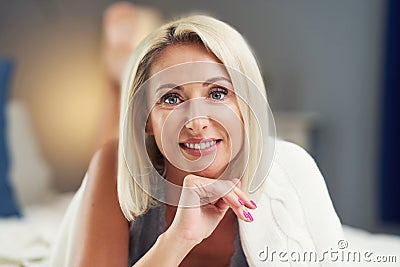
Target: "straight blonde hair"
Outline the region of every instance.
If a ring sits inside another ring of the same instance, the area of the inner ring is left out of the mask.
[[[148,78],[150,67],[155,57],[168,45],[193,43],[202,45],[210,52],[214,54],[224,65],[238,71],[248,79],[253,85],[245,84],[234,77],[234,74],[228,72],[232,77],[233,86],[235,91],[250,98],[262,95],[266,99],[265,87],[256,60],[247,43],[240,33],[224,22],[205,15],[192,15],[167,23],[145,38],[133,52],[126,68],[121,89],[119,136],[118,159],[118,196],[121,208],[126,218],[131,222],[137,216],[141,215],[159,203],[146,192],[151,185],[146,183],[146,174],[148,170],[145,165],[143,151],[138,151],[136,144],[140,141],[134,136],[124,136],[124,123],[132,123],[129,119],[125,121],[125,116],[128,112],[131,101],[135,93]],[[260,137],[256,119],[251,115],[250,108],[239,100],[239,107],[243,118],[244,130],[251,139],[248,150],[252,153],[242,177],[242,190],[248,193],[251,180],[259,163],[260,157],[252,156],[261,154],[259,143]],[[155,168],[161,173],[163,168],[162,163],[162,156],[159,152],[152,136],[145,136],[150,148],[149,156]],[[133,166],[130,170],[124,153],[126,149],[133,150],[129,159],[129,166]],[[132,175],[142,177],[141,184],[143,188],[136,182]],[[255,88],[259,90],[258,94],[251,92],[250,88]],[[122,142],[123,138],[127,138],[127,142]],[[126,148],[127,144],[133,145]]]

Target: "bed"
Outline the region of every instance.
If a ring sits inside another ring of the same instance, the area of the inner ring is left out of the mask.
[[[64,212],[72,197],[72,193],[64,194],[49,194],[43,199],[43,203],[37,203],[23,207],[24,218],[16,218],[0,219],[0,266],[47,266],[48,261],[51,249],[51,245],[54,241],[59,227],[63,217]]]
[[[19,205],[21,217],[0,217],[0,266],[44,266],[49,256],[51,246],[63,217],[65,211],[74,193],[58,193],[51,189],[51,180],[52,174],[49,166],[42,155],[35,137],[27,110],[22,101],[12,100],[5,104],[5,116],[7,123],[6,131],[7,143],[10,164],[8,177],[12,190]]]
[[[52,246],[57,236],[63,216],[74,193],[58,193],[51,189],[50,184],[52,175],[48,165],[42,156],[31,127],[28,114],[22,102],[12,100],[6,104],[6,115],[8,123],[8,142],[12,163],[10,171],[10,179],[21,208],[22,217],[0,218],[0,266],[48,266]],[[394,256],[395,263],[389,263],[381,264],[372,262],[367,264],[361,262],[361,266],[400,266],[400,237],[392,235],[381,235],[371,234],[362,230],[345,226],[346,240],[349,249],[362,251],[367,250],[373,252],[373,256],[383,255]]]
[[[73,193],[53,194],[47,196],[43,203],[24,206],[24,218],[20,219],[13,218],[9,219],[0,219],[0,266],[5,267],[20,267],[24,266],[29,267],[48,266],[48,262],[51,251],[51,246],[55,239],[64,213],[72,197]],[[373,255],[395,255],[397,258],[397,263],[376,263],[360,264],[360,266],[388,266],[392,267],[396,266],[400,266],[400,238],[392,235],[372,234],[365,231],[347,226],[343,226],[350,249],[362,248],[362,250],[368,250],[374,253]]]

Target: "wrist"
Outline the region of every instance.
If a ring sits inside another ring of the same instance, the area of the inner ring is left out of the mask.
[[[179,264],[186,256],[199,242],[197,240],[190,238],[193,236],[188,233],[181,232],[177,233],[170,228],[158,237],[157,242],[161,246],[167,247],[170,251],[174,251],[175,259],[173,260]]]

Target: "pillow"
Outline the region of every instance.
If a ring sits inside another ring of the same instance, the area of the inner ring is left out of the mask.
[[[8,86],[10,79],[12,68],[12,64],[10,60],[0,58],[0,217],[16,216],[20,216],[19,208],[17,203],[14,197],[13,189],[9,181],[9,176],[10,162],[8,153],[6,127],[7,125],[5,112],[8,96]]]
[[[51,188],[51,170],[48,163],[43,156],[29,116],[28,110],[22,101],[15,99],[8,101],[6,114],[7,122],[9,156],[12,163],[9,170],[10,183],[12,183],[18,201],[22,210],[29,205],[45,202],[55,193]]]

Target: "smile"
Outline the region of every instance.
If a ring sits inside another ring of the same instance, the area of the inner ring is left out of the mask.
[[[212,153],[216,151],[216,145],[217,145],[223,140],[221,139],[217,139],[213,140],[207,139],[209,140],[195,140],[197,141],[192,140],[185,142],[179,143],[180,146],[188,153],[192,155],[197,156],[204,155]]]
[[[218,142],[216,141],[209,141],[211,142],[193,143],[183,143],[184,146],[191,149],[197,149],[195,150],[205,149],[210,147],[216,144]]]

